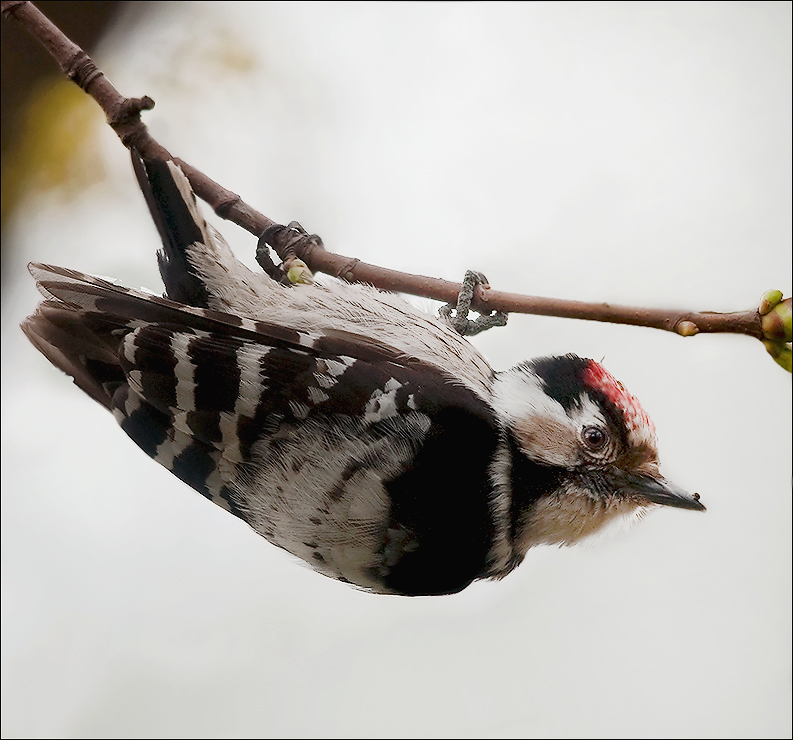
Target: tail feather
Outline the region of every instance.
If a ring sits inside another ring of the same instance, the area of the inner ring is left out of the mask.
[[[189,258],[187,248],[193,244],[211,244],[213,236],[197,205],[195,197],[184,174],[173,162],[158,160],[145,160],[133,149],[132,154],[133,168],[154,222],[162,239],[163,249],[157,253],[159,268],[169,299],[196,307],[209,307],[211,297],[204,280],[198,273]]]

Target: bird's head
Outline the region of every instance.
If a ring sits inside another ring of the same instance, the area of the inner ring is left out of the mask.
[[[697,494],[689,494],[663,478],[660,474],[654,425],[635,398],[597,362],[571,355],[530,360],[498,375],[494,387],[494,406],[512,441],[511,473],[515,495],[520,498],[519,547],[523,551],[536,544],[573,544],[618,519],[640,516],[648,507],[659,505],[705,511]]]

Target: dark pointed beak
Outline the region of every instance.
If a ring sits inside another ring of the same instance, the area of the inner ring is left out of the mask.
[[[690,494],[672,483],[661,478],[655,478],[648,475],[640,475],[623,472],[619,479],[618,486],[620,490],[626,494],[642,499],[649,503],[686,509],[705,511],[706,507],[701,503],[699,493]]]

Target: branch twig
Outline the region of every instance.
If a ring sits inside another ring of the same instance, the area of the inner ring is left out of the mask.
[[[268,230],[277,235],[287,232],[247,204],[236,194],[224,188],[191,165],[173,156],[151,136],[140,117],[141,111],[152,109],[155,103],[150,97],[127,98],[116,89],[84,51],[65,36],[33,3],[22,0],[1,0],[2,15],[16,19],[48,52],[59,64],[64,73],[96,101],[105,113],[109,124],[127,148],[136,148],[144,157],[174,159],[184,171],[197,195],[207,202],[220,217],[233,222],[257,236]],[[476,290],[473,308],[488,313],[494,310],[590,320],[655,328],[690,336],[700,333],[728,332],[748,335],[769,342],[791,341],[789,336],[770,335],[758,309],[732,313],[698,312],[631,307],[528,296],[480,288]],[[320,240],[303,240],[292,253],[306,262],[312,270],[331,274],[351,282],[365,282],[385,290],[403,292],[451,303],[455,301],[461,288],[460,284],[435,278],[409,274],[365,263],[324,249]],[[277,238],[267,240],[284,260],[286,242]],[[789,300],[777,304],[789,304]]]

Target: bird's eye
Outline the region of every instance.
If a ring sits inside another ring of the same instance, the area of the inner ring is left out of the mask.
[[[584,443],[591,450],[596,451],[602,449],[606,444],[608,440],[608,436],[605,430],[600,427],[594,426],[587,426],[582,429],[581,436]]]

